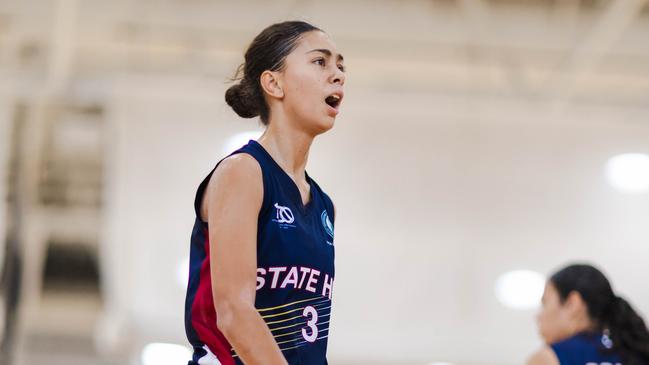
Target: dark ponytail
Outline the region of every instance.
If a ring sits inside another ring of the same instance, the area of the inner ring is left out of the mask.
[[[267,125],[269,121],[269,109],[264,97],[259,78],[264,71],[279,71],[284,67],[285,59],[296,46],[299,39],[304,33],[312,31],[321,31],[316,27],[303,21],[289,21],[271,25],[255,37],[245,53],[245,61],[239,68],[234,78],[240,82],[232,86],[225,92],[225,100],[240,117],[251,118],[259,116],[263,124]]]
[[[620,354],[624,365],[649,365],[649,332],[645,323],[626,300],[614,294],[610,283],[602,272],[590,265],[584,264],[576,264],[565,267],[551,276],[550,281],[557,290],[562,302],[566,300],[571,292],[578,292],[586,303],[591,320],[597,325],[599,331],[606,333],[612,342],[612,351]]]
[[[649,364],[649,332],[644,321],[625,299],[616,296],[611,304],[610,309],[606,316],[605,321],[606,325],[611,333],[610,337],[615,347],[622,353],[625,365]]]

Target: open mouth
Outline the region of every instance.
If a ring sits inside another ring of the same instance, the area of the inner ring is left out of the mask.
[[[325,100],[325,102],[331,107],[337,110],[342,100],[342,98],[341,96],[337,94],[335,94],[328,96]]]

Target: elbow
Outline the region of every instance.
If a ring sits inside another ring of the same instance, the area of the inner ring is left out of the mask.
[[[234,301],[230,299],[219,299],[214,301],[217,318],[217,328],[229,339],[236,335],[235,332],[237,328],[241,328],[241,322],[245,317],[248,304],[238,301]]]
[[[230,301],[221,299],[221,300],[214,300],[216,314],[217,318],[217,326],[218,330],[222,332],[226,337],[230,337],[229,334],[235,326],[236,317],[235,310],[236,305]]]

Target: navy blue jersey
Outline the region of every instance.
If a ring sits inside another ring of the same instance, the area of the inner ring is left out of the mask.
[[[258,216],[257,249],[257,280],[255,306],[267,325],[289,364],[327,365],[326,355],[334,277],[334,210],[332,201],[306,173],[306,179],[310,186],[310,198],[308,204],[304,205],[298,187],[258,142],[252,141],[232,154],[248,153],[261,165],[264,191],[262,207]],[[203,194],[213,170],[199,186],[195,201],[196,218],[191,238],[190,261],[190,274],[185,307],[185,325],[188,338],[194,349],[193,359],[188,364],[243,364],[217,326],[218,319],[213,304],[210,275],[209,246],[209,229],[207,223],[201,220],[200,209]]]
[[[565,340],[552,344],[551,347],[557,356],[561,365],[621,365],[620,357],[607,349],[613,345],[608,337],[601,334],[581,333]]]

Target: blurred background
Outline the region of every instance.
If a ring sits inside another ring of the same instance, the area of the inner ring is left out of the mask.
[[[315,141],[307,169],[330,194],[337,205],[337,272],[329,352],[330,364],[469,365],[521,364],[541,344],[534,320],[545,276],[568,261],[589,261],[603,268],[617,289],[645,316],[649,315],[649,32],[649,0],[335,0],[329,1],[103,0],[0,0],[0,299],[1,363],[6,365],[71,364],[149,365],[184,364],[188,359],[183,314],[194,193],[199,182],[220,158],[263,131],[256,120],[240,120],[222,98],[250,40],[268,24],[298,18],[327,30],[345,56],[347,68],[346,98],[335,128]]]

